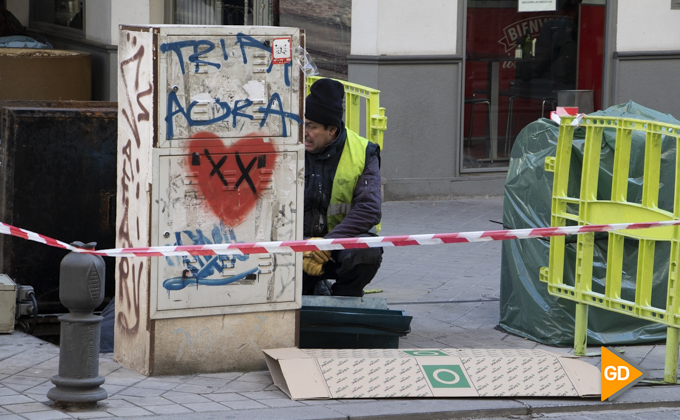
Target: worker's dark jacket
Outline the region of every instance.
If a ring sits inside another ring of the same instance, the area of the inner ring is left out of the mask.
[[[365,164],[354,190],[351,206],[343,220],[329,233],[327,216],[335,174],[347,139],[346,129],[342,126],[340,135],[320,153],[316,154],[305,152],[304,226],[303,233],[305,237],[320,237],[331,238],[352,237],[368,233],[381,221],[381,180],[379,171],[380,163],[379,146],[369,141],[366,150]]]

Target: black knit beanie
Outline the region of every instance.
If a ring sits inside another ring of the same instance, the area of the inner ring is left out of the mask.
[[[306,103],[305,118],[320,124],[329,125],[339,127],[343,127],[343,117],[344,113],[343,109],[344,87],[341,83],[335,80],[324,78],[316,81],[310,88],[310,93],[306,98]]]

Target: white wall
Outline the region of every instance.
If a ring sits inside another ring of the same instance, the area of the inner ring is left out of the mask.
[[[6,2],[7,8],[21,23],[24,27],[28,27],[29,21],[29,2],[25,0],[7,0]]]
[[[377,36],[378,32],[378,20],[379,0],[352,0],[352,7],[351,54],[360,55],[378,55],[378,40]]]
[[[150,19],[149,24],[161,24],[165,23],[164,20],[164,6],[165,0],[149,0],[150,4]]]
[[[87,39],[107,44],[111,44],[111,0],[86,0],[85,7],[85,32]]]
[[[149,24],[151,19],[150,12],[151,9],[150,4],[151,0],[116,0],[112,2],[111,13],[111,44],[118,44],[118,37],[119,25],[124,24]]]
[[[152,8],[154,12],[154,20],[157,20],[158,9],[162,15],[162,8],[157,4],[163,0],[86,0],[86,37],[91,40],[107,44],[118,45],[118,37],[119,25],[124,24],[151,24],[151,14]]]
[[[353,0],[352,5],[352,18],[351,55],[430,55],[453,54],[459,53],[456,49],[458,0]]]
[[[680,10],[670,10],[671,2],[667,0],[618,0],[618,6],[616,50],[620,52],[625,51],[647,51],[680,50]]]

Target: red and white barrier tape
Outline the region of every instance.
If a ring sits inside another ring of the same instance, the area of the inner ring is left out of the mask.
[[[428,234],[375,237],[367,237],[289,241],[171,246],[108,249],[104,250],[87,250],[26,230],[2,223],[0,223],[0,234],[6,234],[77,252],[104,256],[123,257],[135,257],[210,255],[236,255],[266,253],[283,253],[319,250],[337,250],[357,248],[386,247],[420,245],[433,245],[455,243],[477,242],[562,236],[592,232],[606,232],[622,230],[628,230],[680,225],[680,220],[637,223],[629,223],[524,229]]]

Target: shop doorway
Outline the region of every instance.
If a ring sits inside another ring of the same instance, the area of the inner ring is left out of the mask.
[[[494,171],[507,169],[514,140],[523,127],[541,117],[549,118],[549,114],[558,104],[558,96],[563,102],[570,92],[578,96],[593,95],[593,109],[584,109],[588,113],[601,108],[605,23],[605,0],[554,0],[551,11],[519,11],[521,0],[467,0],[463,136],[461,143],[462,172]]]

